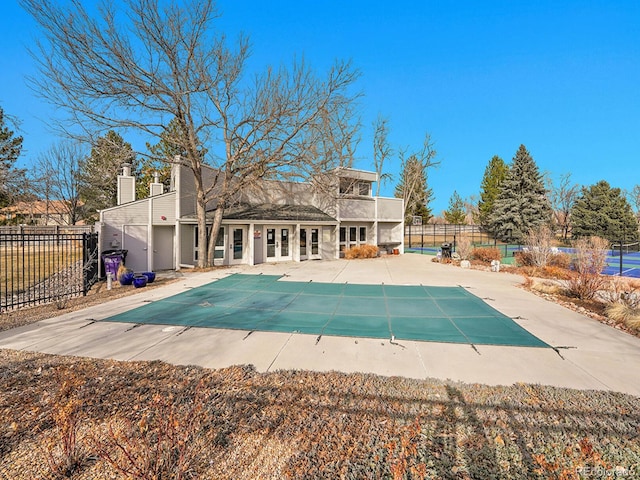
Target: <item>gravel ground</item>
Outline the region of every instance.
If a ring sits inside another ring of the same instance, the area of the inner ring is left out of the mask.
[[[502,387],[358,374],[283,371],[260,374],[248,365],[218,370],[170,365],[160,362],[122,362],[0,350],[0,479],[70,478],[74,479],[139,478],[424,478],[469,479],[492,478],[640,478],[640,398],[613,392],[581,391],[533,385]],[[0,329],[11,328],[61,314],[56,305],[48,305],[0,314]],[[87,296],[71,300],[64,311],[81,308],[137,292],[133,288],[117,286],[109,292],[101,282]],[[159,278],[149,289],[173,282],[174,278]]]
[[[599,478],[616,473],[637,479],[640,474],[640,398],[611,392],[569,390],[535,385],[499,387],[371,375],[293,371],[258,373],[249,365],[216,370],[170,365],[160,362],[121,362],[0,350],[0,478],[15,479],[54,478],[90,479],[121,478],[278,478],[427,478],[464,479]],[[583,475],[597,470],[601,476]]]

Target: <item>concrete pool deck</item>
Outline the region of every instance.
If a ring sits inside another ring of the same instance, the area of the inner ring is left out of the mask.
[[[508,385],[519,382],[583,389],[612,390],[640,396],[640,385],[637,380],[640,369],[640,339],[615,329],[518,288],[523,278],[514,275],[463,269],[431,262],[431,256],[407,254],[400,256],[386,256],[373,260],[310,261],[223,268],[207,272],[187,273],[176,282],[153,290],[142,289],[140,293],[0,333],[0,348],[123,360],[161,360],[176,364],[191,364],[211,368],[218,368],[238,364],[253,364],[259,372],[282,369],[303,369],[319,371],[365,372],[391,376],[447,379],[496,385]],[[224,277],[233,273],[285,275],[282,280],[342,283],[448,286],[462,286],[516,322],[537,337],[558,349],[480,345],[473,348],[468,345],[413,341],[392,342],[388,340],[323,336],[317,343],[317,336],[296,333],[254,332],[205,328],[100,322],[107,317]]]

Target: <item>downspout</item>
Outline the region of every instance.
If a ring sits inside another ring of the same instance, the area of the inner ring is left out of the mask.
[[[174,239],[174,267],[176,271],[180,270],[182,246],[181,243],[181,187],[181,170],[180,155],[176,155],[174,158],[174,164],[171,168],[175,168],[174,184],[175,196],[175,216]]]

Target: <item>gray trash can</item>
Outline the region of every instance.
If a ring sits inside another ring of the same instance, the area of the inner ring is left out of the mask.
[[[441,246],[442,257],[445,258],[451,258],[451,249],[452,251],[451,244],[449,243],[443,243]]]

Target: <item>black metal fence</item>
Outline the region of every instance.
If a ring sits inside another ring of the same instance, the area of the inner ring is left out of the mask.
[[[56,302],[64,302],[72,297],[86,294],[98,278],[98,233],[0,233],[0,312],[28,305]]]
[[[463,235],[471,239],[472,244],[477,245],[483,244],[486,245],[499,243],[489,234],[476,225],[446,224],[425,224],[423,225],[409,225],[405,226],[405,247],[411,248],[418,247],[440,247],[442,243],[454,243],[455,239]]]

